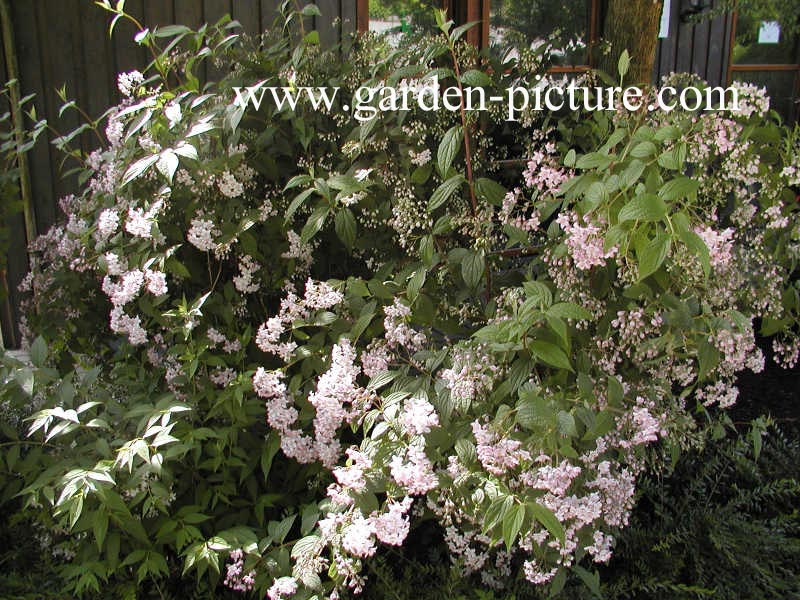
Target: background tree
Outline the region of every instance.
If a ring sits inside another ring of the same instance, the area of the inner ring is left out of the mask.
[[[625,79],[626,83],[649,83],[652,77],[659,27],[663,6],[663,0],[609,0],[604,25],[604,39],[612,44],[609,52],[602,55],[598,64],[599,68],[608,73],[616,73],[618,60],[622,52],[627,49],[631,57],[631,64]]]

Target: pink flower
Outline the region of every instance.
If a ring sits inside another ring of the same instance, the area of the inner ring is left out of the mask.
[[[390,462],[390,472],[395,481],[411,495],[417,495],[424,494],[438,486],[438,480],[433,472],[431,463],[422,448],[412,446],[407,449],[405,456],[395,455]]]
[[[406,515],[413,501],[410,497],[406,497],[400,502],[390,502],[387,506],[387,512],[370,518],[373,526],[375,534],[378,540],[385,544],[398,546],[402,545],[409,532],[410,526],[410,521]]]
[[[695,232],[701,237],[708,248],[710,261],[711,266],[720,269],[726,268],[730,263],[732,259],[733,241],[734,230],[731,227],[721,231],[717,231],[708,226],[700,228],[696,228]]]
[[[370,557],[376,552],[376,546],[373,537],[375,532],[370,521],[359,516],[354,519],[353,522],[345,527],[343,533],[342,544],[343,548],[353,555],[362,558]]]
[[[119,215],[115,209],[104,209],[98,217],[97,224],[97,231],[102,239],[106,239],[116,232],[120,221]]]
[[[187,234],[188,241],[194,246],[200,250],[206,252],[214,249],[216,246],[213,237],[220,234],[211,220],[198,218],[191,219],[191,226]]]
[[[606,251],[600,228],[595,225],[586,222],[584,218],[579,217],[574,213],[561,213],[556,221],[566,234],[566,243],[576,267],[581,270],[588,270],[595,266],[602,266],[606,264],[606,260],[614,257],[617,253],[619,247],[615,246]],[[581,226],[580,221],[586,223]]]
[[[267,592],[267,595],[270,600],[281,600],[293,595],[297,592],[297,581],[292,577],[285,576],[277,579],[274,582]]]
[[[404,410],[400,417],[400,421],[405,431],[410,434],[417,435],[421,435],[430,432],[431,428],[439,424],[439,419],[432,404],[425,398],[414,397],[406,400],[404,406]]]
[[[147,269],[144,274],[147,290],[155,296],[161,296],[167,293],[168,289],[166,281],[166,277],[164,273]]]
[[[530,455],[526,450],[522,450],[520,441],[508,438],[497,439],[499,437],[477,421],[473,421],[472,430],[477,443],[476,451],[480,462],[486,471],[495,475],[501,476],[509,470],[517,467],[522,460],[530,460]]]

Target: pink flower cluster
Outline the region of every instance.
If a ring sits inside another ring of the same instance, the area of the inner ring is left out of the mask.
[[[520,476],[520,480],[531,488],[545,490],[556,496],[564,496],[575,478],[581,473],[581,468],[573,465],[564,459],[558,466],[545,465],[540,467],[534,471],[524,473]]]
[[[410,530],[410,521],[407,515],[413,502],[412,498],[406,496],[400,501],[389,500],[382,511],[373,511],[367,518],[356,509],[344,514],[330,513],[318,523],[324,538],[334,542],[340,537],[341,547],[350,555],[360,558],[366,558],[374,555],[377,549],[376,541],[389,545],[399,546],[403,544]]]
[[[299,414],[287,392],[283,379],[283,374],[278,371],[267,371],[259,366],[252,380],[254,389],[261,398],[267,399],[266,408],[267,423],[280,434],[281,448],[288,457],[293,458],[302,463],[310,463],[317,459],[311,439],[293,426],[297,421]]]
[[[617,419],[617,429],[621,433],[620,438],[617,442],[618,446],[626,449],[641,445],[646,445],[666,435],[666,430],[661,419],[654,416],[655,402],[637,396],[635,406],[631,408],[629,412]]]
[[[538,228],[540,224],[540,216],[538,211],[527,206],[526,203],[519,203],[522,196],[522,189],[516,188],[508,192],[504,197],[501,208],[498,214],[498,218],[501,224],[508,225],[527,232],[530,232]]]
[[[240,549],[236,549],[230,552],[230,558],[233,562],[227,566],[226,576],[224,580],[224,585],[233,590],[239,592],[247,592],[253,589],[255,581],[255,571],[251,571],[245,574],[244,571],[244,552]]]
[[[390,348],[405,348],[409,353],[414,353],[420,350],[426,343],[427,339],[424,333],[414,330],[407,322],[411,312],[410,308],[395,298],[392,306],[385,306],[384,311],[386,316],[384,320],[385,336],[387,343]]]
[[[390,471],[393,478],[398,485],[402,486],[409,495],[419,495],[424,494],[438,486],[438,480],[433,472],[433,468],[430,460],[425,453],[424,448],[416,445],[409,446],[403,455],[395,455],[390,462]]]
[[[494,379],[498,371],[497,367],[486,353],[480,349],[456,347],[452,352],[452,367],[441,371],[439,376],[445,381],[453,399],[471,402],[491,389]]]
[[[333,346],[331,357],[331,367],[318,380],[317,389],[308,396],[308,401],[317,411],[313,422],[315,435],[315,452],[325,467],[332,468],[341,456],[341,449],[337,434],[338,430],[345,422],[350,423],[361,416],[366,408],[366,404],[369,394],[355,382],[361,370],[355,364],[356,355],[348,339],[342,339],[339,344]]]
[[[400,417],[401,424],[405,432],[410,435],[422,435],[430,432],[431,428],[439,425],[439,419],[432,404],[427,399],[418,397],[413,397],[405,401],[403,411]]]
[[[253,276],[262,266],[249,255],[244,255],[239,260],[239,274],[233,277],[233,283],[238,292],[244,294],[248,294],[257,292],[261,286],[259,281],[254,281]]]
[[[553,194],[560,190],[561,185],[571,177],[571,173],[561,168],[557,151],[553,142],[548,142],[542,150],[533,151],[523,175],[526,185],[530,188],[535,188],[541,191]]]
[[[292,577],[284,576],[275,580],[267,592],[267,597],[271,600],[283,600],[295,594],[298,588],[296,580]]]
[[[715,230],[707,226],[694,230],[701,238],[708,248],[711,267],[723,270],[730,265],[732,258],[733,240],[734,230],[730,228],[720,231]]]
[[[581,270],[588,270],[595,266],[604,266],[607,260],[614,257],[618,251],[618,245],[606,250],[604,246],[604,239],[601,234],[601,229],[597,226],[586,221],[585,217],[580,217],[574,212],[560,213],[556,221],[566,234],[566,243],[576,267]]]
[[[521,448],[521,442],[508,437],[501,437],[491,431],[488,426],[481,425],[479,421],[474,421],[471,426],[477,443],[477,456],[483,467],[488,472],[501,477],[508,471],[516,468],[524,461],[531,461],[530,452]]]
[[[325,282],[318,282],[308,279],[305,286],[305,293],[302,299],[290,291],[281,303],[278,315],[270,318],[258,328],[255,343],[262,351],[279,356],[287,363],[297,346],[294,341],[286,342],[280,342],[281,335],[296,321],[308,319],[314,311],[332,308],[340,303],[343,299],[342,293],[335,290]]]
[[[123,307],[134,300],[139,294],[143,287],[150,293],[156,296],[164,295],[168,291],[165,274],[148,269],[144,270],[135,269],[130,271],[120,273],[118,282],[114,282],[109,274],[105,276],[102,283],[102,290],[109,298],[113,306],[110,316],[110,329],[116,333],[126,334],[131,344],[138,346],[147,342],[147,334],[141,324],[141,320],[139,316],[132,317],[126,314]],[[110,272],[118,272],[119,266],[116,255],[108,253],[106,259]]]

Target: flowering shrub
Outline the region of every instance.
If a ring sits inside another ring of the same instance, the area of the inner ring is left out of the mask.
[[[226,21],[197,33],[181,26],[142,32],[138,39],[154,51],[153,76],[121,74],[122,103],[107,114],[106,145],[87,157],[83,192],[60,202],[67,219],[33,244],[41,258],[25,283],[32,366],[6,361],[4,395],[36,400],[29,433],[45,437],[35,466],[24,476],[29,507],[58,522],[58,543],[76,557],[64,571],[75,594],[130,582],[160,582],[194,570],[204,583],[278,598],[336,597],[365,587],[363,567],[382,545],[402,546],[415,524],[435,519],[442,527],[454,568],[498,589],[517,576],[558,593],[571,569],[591,577],[578,563],[606,562],[635,501],[636,478],[648,465],[646,448],[661,440],[654,468],[699,437],[708,414],[736,402],[735,373],[764,367],[754,332],[777,336],[775,350],[787,365],[798,359],[796,266],[800,233],[794,217],[798,147],[782,139],[761,91],[744,87],[745,113],[602,113],[548,116],[531,111],[509,124],[501,113],[387,111],[362,124],[342,110],[328,114],[303,100],[294,108],[265,104],[256,112],[237,103],[232,89],[259,81],[278,86],[338,85],[350,94],[366,80],[420,90],[429,76],[493,90],[539,82],[547,55],[525,52],[513,62],[488,64],[440,17],[441,35],[391,50],[369,36],[346,48],[320,49],[314,31],[290,44],[298,13],[288,13],[287,32],[265,34],[257,50],[238,38]],[[201,88],[194,71],[205,56],[232,70],[221,82]]]

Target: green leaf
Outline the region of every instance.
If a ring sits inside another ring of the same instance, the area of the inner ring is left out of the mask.
[[[312,3],[309,3],[304,6],[301,11],[301,15],[305,17],[322,17],[322,14],[318,6]]]
[[[464,257],[461,263],[461,268],[462,276],[466,284],[471,288],[475,288],[481,282],[485,272],[485,260],[481,252],[471,251]]]
[[[563,302],[552,305],[546,312],[550,315],[565,319],[582,320],[589,320],[593,316],[586,309],[576,304],[568,302]]]
[[[426,235],[420,239],[419,246],[419,254],[423,264],[427,267],[432,267],[435,251],[435,247],[433,237],[430,235]]]
[[[720,354],[716,347],[704,337],[698,341],[698,353],[697,355],[699,368],[698,377],[698,381],[703,381],[707,376],[711,372],[716,368],[720,360]]]
[[[651,156],[655,153],[657,149],[654,143],[650,141],[643,141],[638,144],[631,149],[630,155],[634,158],[646,158]]]
[[[477,198],[495,206],[501,206],[504,198],[507,192],[506,188],[495,181],[487,178],[478,178],[475,182],[475,191]]]
[[[302,557],[314,551],[320,541],[320,537],[316,535],[309,535],[298,540],[293,546],[291,552],[291,558],[296,559]]]
[[[697,256],[703,269],[705,275],[708,275],[711,269],[709,248],[700,236],[687,228],[678,228],[678,236],[685,246]]]
[[[316,191],[313,187],[309,189],[305,190],[296,196],[292,201],[288,207],[285,213],[284,220],[285,224],[289,222],[295,213],[305,201],[308,197]]]
[[[600,587],[600,580],[599,573],[596,571],[592,573],[579,565],[574,565],[573,570],[596,598],[602,598],[602,595]]]
[[[503,538],[506,544],[507,549],[510,551],[521,529],[525,519],[525,506],[517,504],[507,511],[503,519]]]
[[[659,197],[666,201],[672,201],[687,197],[696,193],[700,186],[700,182],[685,176],[681,176],[666,182],[661,188],[658,193]]]
[[[549,287],[544,283],[536,281],[527,281],[523,283],[523,288],[528,299],[532,300],[537,306],[544,310],[551,306],[553,299],[552,293]]]
[[[635,185],[641,177],[645,169],[646,165],[645,163],[637,159],[631,161],[622,173],[621,176],[624,188],[629,188]]]
[[[443,205],[458,188],[466,181],[463,175],[457,174],[442,183],[434,192],[430,198],[428,204],[428,210],[432,211]]]
[[[138,160],[131,165],[125,173],[120,186],[124,186],[141,175],[151,166],[159,160],[159,155],[156,154],[150,155]]]
[[[544,362],[550,365],[558,368],[567,370],[572,372],[573,369],[565,352],[557,346],[551,343],[540,340],[535,340],[529,343],[528,347],[532,354]]]
[[[645,221],[660,221],[667,213],[667,207],[663,200],[654,194],[642,194],[625,204],[620,210],[618,216],[619,223],[632,220]]]
[[[637,257],[639,264],[639,271],[638,276],[640,281],[652,274],[661,266],[669,254],[671,246],[671,238],[665,232],[660,233],[643,248],[641,252],[637,252]]]
[[[596,207],[602,203],[608,201],[608,192],[605,186],[602,182],[598,181],[591,184],[587,189],[584,195],[585,199],[590,203],[592,207]]]
[[[400,373],[397,371],[382,371],[371,378],[368,384],[367,389],[370,391],[375,391],[391,383]]]
[[[630,66],[630,56],[627,49],[624,49],[619,58],[617,68],[620,78],[624,79],[624,78],[628,71]]]
[[[407,286],[407,293],[409,300],[413,301],[418,295],[425,282],[427,274],[427,270],[424,268],[420,268],[412,275]]]
[[[488,533],[504,520],[504,516],[511,508],[513,504],[513,498],[510,496],[501,496],[494,499],[484,515],[484,520],[483,529],[484,533]]]
[[[598,152],[586,154],[578,159],[575,166],[579,169],[593,169],[597,168],[604,169],[610,165],[613,159],[610,157]]]
[[[534,519],[544,526],[552,536],[563,544],[565,538],[565,534],[563,526],[552,511],[541,504],[536,503],[532,503],[527,505],[530,509]]]
[[[491,77],[482,71],[474,69],[470,69],[463,73],[460,81],[468,86],[477,87],[485,87],[493,85]]]
[[[558,412],[557,419],[559,430],[561,434],[570,437],[577,437],[578,433],[574,416],[570,413],[563,410]]]
[[[31,345],[29,355],[33,365],[40,368],[44,367],[48,354],[48,349],[45,340],[39,335]]]
[[[336,213],[334,221],[336,234],[346,247],[351,250],[355,242],[357,231],[356,221],[353,214],[348,207]]]
[[[669,170],[680,171],[683,165],[676,156],[676,154],[673,150],[669,150],[660,154],[658,158],[658,162],[659,166]]]
[[[461,126],[453,126],[444,135],[438,149],[437,158],[437,166],[440,174],[443,178],[446,177],[454,159],[460,150],[463,137],[463,131]]]
[[[527,395],[517,403],[516,410],[516,419],[518,424],[527,430],[546,429],[555,423],[555,416],[554,412],[547,401],[541,397]]]
[[[301,232],[301,240],[305,243],[309,242],[322,228],[328,216],[330,208],[324,205],[317,208],[308,219]]]
[[[410,178],[413,183],[420,185],[425,183],[429,179],[431,174],[433,170],[433,164],[430,162],[417,168],[413,171]]]
[[[104,543],[108,527],[108,522],[109,520],[107,512],[102,507],[96,511],[93,520],[93,531],[97,545],[98,551],[102,551],[103,543]]]

